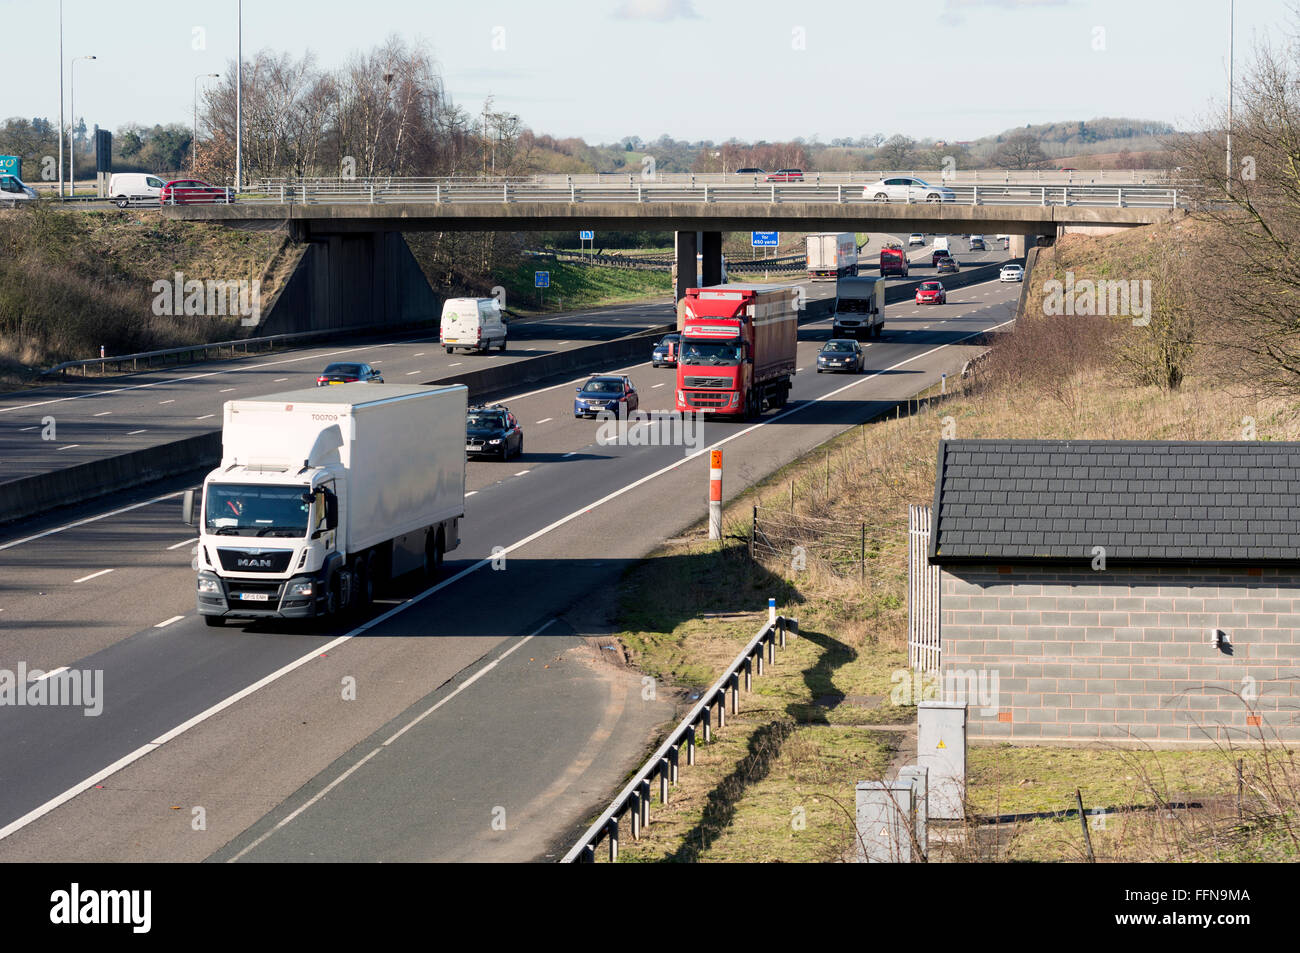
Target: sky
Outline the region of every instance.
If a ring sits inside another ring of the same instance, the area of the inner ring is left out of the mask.
[[[517,113],[534,132],[612,143],[632,134],[645,139],[829,140],[878,133],[965,141],[1031,123],[1119,116],[1165,121],[1192,130],[1227,96],[1230,0],[600,0],[242,0],[245,59],[261,48],[316,55],[319,66],[330,68],[394,35],[425,44],[440,65],[451,98],[473,113],[490,94],[497,109]],[[64,60],[93,54],[97,60],[76,62],[76,112],[92,127],[191,121],[196,76],[223,71],[236,57],[237,0],[64,0]],[[58,117],[59,25],[57,0],[0,0],[7,34],[0,116]],[[1283,43],[1296,30],[1290,0],[1236,0],[1236,69],[1239,78],[1257,42]]]

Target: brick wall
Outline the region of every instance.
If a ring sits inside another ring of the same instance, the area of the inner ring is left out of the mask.
[[[1147,741],[1239,741],[1257,737],[1300,739],[1300,570],[1223,571],[1208,569],[1111,569],[1098,572],[1016,566],[1009,574],[993,566],[949,566],[941,574],[942,671],[946,688],[953,682],[996,690],[982,705],[974,690],[969,696],[968,730],[971,738],[1072,739],[1139,739]],[[1223,629],[1231,638],[1232,654],[1210,645],[1210,629]]]

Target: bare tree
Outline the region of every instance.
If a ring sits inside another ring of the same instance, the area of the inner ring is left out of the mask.
[[[1016,132],[1001,142],[990,158],[993,163],[1002,168],[1021,170],[1037,168],[1048,159],[1042,149],[1038,139],[1028,132]]]

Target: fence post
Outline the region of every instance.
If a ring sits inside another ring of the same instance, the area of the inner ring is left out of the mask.
[[[609,843],[609,862],[616,863],[618,859],[619,829],[619,819],[615,817],[608,822],[607,831],[607,839]]]
[[[660,795],[661,805],[666,806],[669,801],[669,783],[670,769],[668,757],[666,756],[660,759],[659,777],[660,785]]]
[[[860,583],[865,585],[865,522],[861,522],[860,566]]]
[[[751,561],[755,558],[755,543],[758,526],[757,511],[758,507],[755,505],[753,509],[750,540],[749,543],[749,553]]]
[[[695,765],[696,743],[696,729],[694,725],[690,725],[687,731],[687,763],[689,767]]]

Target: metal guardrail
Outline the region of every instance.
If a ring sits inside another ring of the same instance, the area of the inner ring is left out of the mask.
[[[717,708],[717,728],[724,728],[729,694],[732,714],[738,714],[741,676],[743,671],[745,691],[751,691],[753,674],[763,674],[765,653],[767,663],[774,663],[776,645],[785,646],[787,633],[798,635],[798,620],[776,616],[774,599],[769,599],[769,619],[641,768],[615,797],[610,805],[562,858],[561,863],[594,862],[596,849],[602,839],[608,842],[610,862],[617,862],[620,821],[625,814],[630,816],[632,837],[638,840],[642,826],[648,825],[651,800],[651,781],[659,780],[659,804],[668,804],[670,786],[677,782],[681,748],[685,744],[687,765],[694,765],[698,726],[702,729],[700,741],[707,744],[712,738],[713,708]]]
[[[241,205],[367,205],[391,203],[471,204],[554,203],[560,204],[619,203],[778,204],[901,205],[928,204],[981,206],[1102,207],[1172,209],[1186,206],[1186,189],[1180,203],[1179,187],[1142,185],[1130,186],[998,184],[994,185],[936,185],[943,198],[914,200],[910,197],[881,200],[860,184],[777,183],[765,184],[660,183],[637,180],[597,185],[463,182],[338,182],[318,183],[308,180],[281,184],[278,190],[241,191],[236,198]]]

